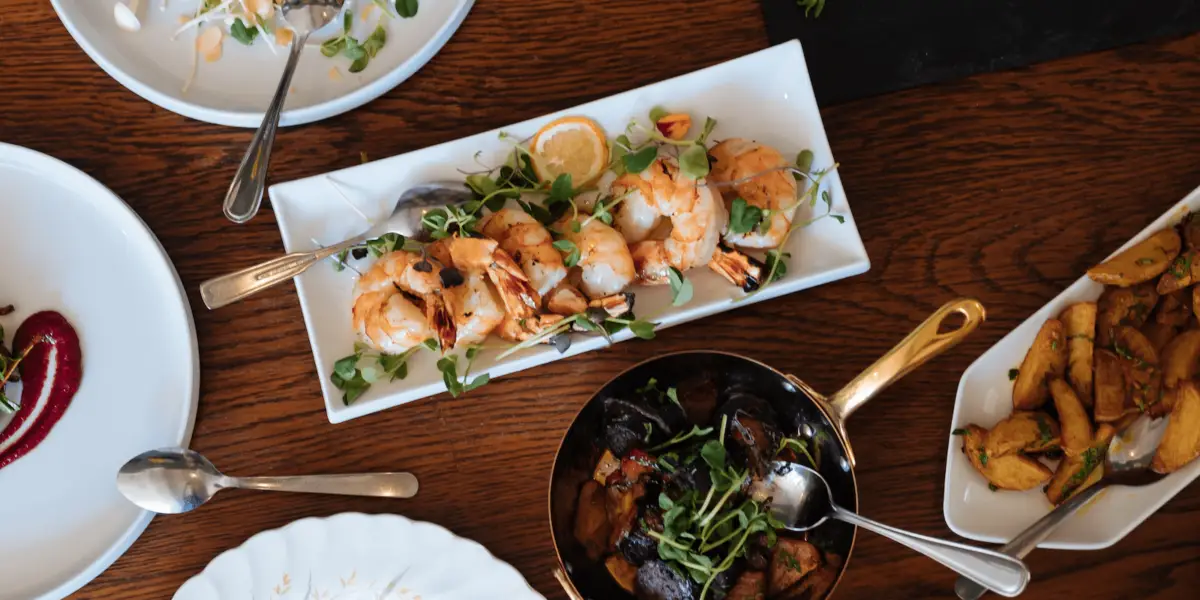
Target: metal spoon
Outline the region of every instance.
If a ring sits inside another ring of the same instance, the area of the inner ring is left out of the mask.
[[[1164,477],[1149,468],[1165,430],[1168,418],[1153,419],[1143,416],[1113,438],[1106,453],[1103,477],[1095,484],[1065,501],[998,550],[1007,555],[1023,559],[1068,518],[1106,488],[1113,486],[1139,487],[1155,483]],[[959,577],[954,589],[959,598],[965,600],[977,600],[986,594],[990,585],[977,583],[974,577]]]
[[[205,281],[200,286],[201,297],[208,309],[216,309],[291,279],[307,270],[310,266],[342,251],[389,232],[419,239],[425,233],[420,220],[430,209],[464,202],[473,198],[473,193],[461,182],[444,181],[421,185],[404,191],[389,219],[372,227],[362,234],[337,244],[311,251],[292,253],[231,273]]]
[[[417,478],[408,472],[384,473],[238,478],[223,475],[202,454],[183,448],[163,448],[138,455],[122,466],[117,477],[117,487],[126,498],[143,509],[163,514],[176,514],[190,511],[205,503],[218,491],[228,488],[395,498],[410,498],[418,492]]]
[[[1029,571],[1021,560],[997,552],[964,544],[946,541],[901,530],[858,515],[839,506],[834,502],[828,484],[818,472],[802,465],[785,461],[774,461],[768,478],[756,483],[752,495],[756,498],[770,499],[772,513],[791,531],[807,531],[832,518],[872,531],[917,551],[960,573],[985,582],[991,588],[1006,596],[1016,596],[1022,592],[1030,579]]]
[[[286,96],[302,50],[311,34],[330,24],[341,11],[345,0],[283,0],[280,9],[284,19],[293,30],[293,37],[285,69],[271,103],[264,115],[263,121],[253,137],[225,197],[223,209],[227,218],[236,223],[244,223],[251,219],[259,210],[264,189],[271,151]]]

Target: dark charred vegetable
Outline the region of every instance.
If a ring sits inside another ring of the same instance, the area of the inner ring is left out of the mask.
[[[642,565],[638,570],[636,580],[636,595],[639,600],[693,600],[696,596],[697,592],[692,581],[661,560],[651,560]]]
[[[745,394],[739,394],[732,397],[718,408],[718,414],[728,420],[729,431],[754,475],[760,477],[764,476],[779,447],[783,435],[778,431],[776,414],[768,402],[756,396]]]
[[[606,548],[610,533],[610,527],[606,512],[605,488],[595,481],[587,481],[581,490],[578,500],[574,532],[576,540],[585,548],[589,557],[595,560],[601,556]]]
[[[613,398],[607,398],[604,402],[604,436],[607,447],[616,455],[622,456],[635,449],[644,449],[667,441],[679,431],[686,420],[682,413],[682,409],[674,404],[653,406],[651,402]]]

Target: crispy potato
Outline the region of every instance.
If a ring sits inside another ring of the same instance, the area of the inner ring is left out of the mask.
[[[1180,225],[1180,227],[1186,247],[1191,248],[1200,248],[1200,213],[1192,212],[1185,216]]]
[[[1125,383],[1124,367],[1121,358],[1108,350],[1097,349],[1094,357],[1095,371],[1094,387],[1095,393],[1095,403],[1093,409],[1094,421],[1101,422],[1115,421],[1127,413],[1127,395]]]
[[[593,472],[593,479],[597,482],[603,485],[607,482],[607,478],[621,467],[621,461],[615,457],[610,450],[605,449]]]
[[[1055,378],[1050,380],[1049,385],[1055,406],[1058,412],[1060,423],[1061,446],[1066,456],[1078,456],[1087,450],[1093,438],[1093,429],[1086,409],[1076,395],[1071,386],[1061,379]]]
[[[735,584],[725,596],[726,600],[764,600],[767,586],[766,574],[761,571],[745,570],[738,578]]]
[[[962,450],[974,467],[995,487],[1001,489],[1021,491],[1031,489],[1046,482],[1053,473],[1038,461],[1019,454],[991,457],[987,454],[986,445],[987,431],[977,425],[971,424],[959,432],[962,436]]]
[[[1138,361],[1156,367],[1159,363],[1158,354],[1150,340],[1138,330],[1128,326],[1118,326],[1115,331],[1113,343],[1113,348],[1117,355],[1127,360]]]
[[[1154,314],[1153,322],[1169,324],[1179,327],[1187,325],[1192,320],[1192,299],[1188,290],[1178,289],[1167,293],[1160,293],[1160,298]],[[1196,269],[1200,269],[1200,260],[1198,260]]]
[[[1116,327],[1122,325],[1140,327],[1145,323],[1158,301],[1158,295],[1153,284],[1147,283],[1128,288],[1106,287],[1097,302],[1098,306],[1096,341],[1099,346],[1106,348],[1111,347],[1112,339]]]
[[[1087,275],[1093,280],[1101,284],[1127,287],[1148,281],[1162,274],[1181,252],[1181,239],[1175,228],[1167,228],[1152,235],[1148,238],[1087,271]]]
[[[1192,310],[1193,314],[1200,318],[1200,286],[1192,287]],[[1195,325],[1194,321],[1192,324]]]
[[[769,582],[768,586],[769,596],[774,596],[794,585],[819,566],[821,561],[820,552],[814,545],[802,540],[780,536],[777,540],[769,567]]]
[[[1161,366],[1163,373],[1163,385],[1169,389],[1176,389],[1181,382],[1192,379],[1196,375],[1197,369],[1197,362],[1200,358],[1200,330],[1189,330],[1179,334],[1164,347],[1162,354]]]
[[[1148,407],[1146,414],[1153,418],[1160,418],[1171,413],[1178,397],[1178,389],[1162,388],[1159,400]]]
[[[593,480],[589,480],[583,484],[578,500],[574,528],[574,535],[576,539],[586,550],[588,557],[593,560],[598,560],[605,550],[610,533],[610,526],[606,511],[606,497],[605,488]]]
[[[607,557],[604,562],[605,566],[609,573],[621,588],[632,595],[635,591],[637,568],[616,553]]]
[[[1068,381],[1075,389],[1080,399],[1086,406],[1091,407],[1093,403],[1093,359],[1097,311],[1097,304],[1093,302],[1074,303],[1061,313],[1060,318],[1064,325],[1068,351],[1068,366],[1066,372]]]
[[[1159,357],[1162,358],[1162,352],[1167,343],[1179,332],[1180,328],[1170,324],[1162,323],[1155,321],[1148,321],[1140,330],[1145,337],[1150,341]]]
[[[1049,319],[1042,326],[1019,368],[1013,391],[1013,407],[1018,410],[1031,410],[1040,407],[1049,396],[1045,381],[1049,376],[1060,377],[1064,374],[1067,360],[1067,351],[1063,323],[1055,319]]]
[[[1160,401],[1162,385],[1162,375],[1159,369],[1142,361],[1122,359],[1122,367],[1126,385],[1126,394],[1127,402],[1125,406],[1127,412],[1144,412],[1147,408]]]
[[[1190,249],[1179,254],[1161,276],[1158,281],[1156,288],[1160,295],[1182,290],[1200,279],[1200,250]]]
[[[999,457],[1019,452],[1038,453],[1057,448],[1060,444],[1058,423],[1045,412],[1034,412],[1018,411],[996,424],[987,434],[985,445],[986,454],[990,457]]]
[[[1117,430],[1110,424],[1102,424],[1097,427],[1090,448],[1080,455],[1073,457],[1068,456],[1062,460],[1045,490],[1048,500],[1056,506],[1087,487],[1099,481],[1103,474],[1102,467],[1108,446]]]
[[[1177,398],[1161,441],[1151,465],[1152,470],[1164,474],[1173,472],[1184,466],[1200,454],[1200,391],[1193,382],[1187,381],[1179,386]]]

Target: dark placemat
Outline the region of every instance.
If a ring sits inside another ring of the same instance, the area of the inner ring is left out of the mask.
[[[798,38],[802,42],[818,102],[824,105],[931,83],[1149,40],[1200,31],[1200,0],[828,0],[820,17],[806,16],[795,0],[762,0],[766,26],[772,44]]]

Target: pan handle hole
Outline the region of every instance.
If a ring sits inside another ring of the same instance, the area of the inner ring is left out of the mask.
[[[939,335],[953,332],[962,328],[966,323],[966,316],[960,312],[955,311],[943,318],[939,324],[937,332]]]

